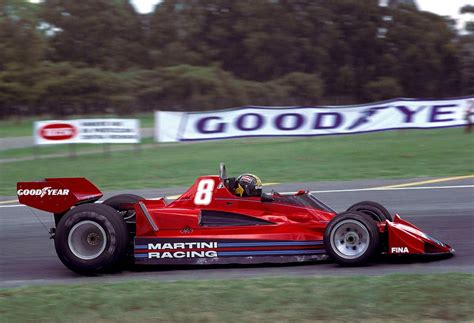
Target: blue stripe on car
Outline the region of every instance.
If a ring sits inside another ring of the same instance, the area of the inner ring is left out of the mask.
[[[148,257],[148,253],[145,253],[141,254],[135,254],[135,258],[146,258]]]
[[[285,250],[255,251],[218,251],[218,257],[235,256],[253,256],[276,255],[291,255],[314,254],[323,254],[327,252],[323,249],[319,249],[315,250]]]
[[[218,248],[233,247],[248,247],[271,246],[295,246],[318,245],[322,245],[323,241],[319,240],[317,241],[289,241],[259,242],[235,242],[237,243],[232,242],[226,243],[228,242],[218,242]]]

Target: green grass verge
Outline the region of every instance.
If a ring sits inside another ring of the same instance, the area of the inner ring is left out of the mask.
[[[339,180],[378,178],[409,178],[414,177],[464,175],[474,173],[474,136],[464,134],[462,129],[396,131],[370,134],[306,138],[264,139],[236,140],[162,146],[145,149],[140,153],[132,151],[112,152],[111,157],[107,158],[101,153],[93,155],[79,156],[74,159],[68,157],[0,164],[0,195],[14,195],[17,181],[25,181],[48,177],[86,177],[103,190],[127,188],[153,188],[191,185],[198,176],[217,173],[219,161],[225,162],[231,175],[247,172],[258,174],[264,182]]]
[[[106,145],[102,144],[57,144],[53,145],[45,145],[23,148],[17,148],[5,150],[0,150],[0,159],[7,159],[37,156],[39,159],[43,156],[58,154],[69,156],[74,152],[76,154],[96,152],[98,154],[104,154],[105,150],[127,149],[131,151],[137,148],[134,144],[110,144]],[[150,144],[154,142],[153,138],[142,138],[141,144]]]
[[[154,127],[154,118],[153,114],[137,114],[139,115],[129,116],[106,115],[92,116],[78,116],[58,117],[46,116],[31,118],[13,118],[4,120],[0,120],[0,138],[28,136],[32,136],[33,128],[33,122],[41,120],[52,120],[56,119],[63,120],[85,118],[140,118],[140,123],[142,128],[150,128]]]
[[[33,119],[27,118],[23,118],[19,119],[0,120],[0,138],[11,137],[32,136],[33,128]]]
[[[104,321],[139,322],[148,319],[166,322],[253,322],[328,321],[387,321],[444,320],[469,321],[474,317],[473,296],[473,274],[407,275],[392,275],[372,277],[270,278],[255,279],[166,282],[132,282],[109,284],[92,283],[80,285],[33,287],[0,290],[0,322],[37,321]]]

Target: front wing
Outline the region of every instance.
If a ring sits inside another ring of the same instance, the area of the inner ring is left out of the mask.
[[[385,229],[388,235],[388,254],[454,254],[455,250],[447,244],[426,234],[412,224],[400,218],[399,214],[395,214],[393,222],[386,221],[385,225]]]

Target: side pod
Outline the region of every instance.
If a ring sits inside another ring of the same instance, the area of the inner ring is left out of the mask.
[[[414,225],[404,220],[397,214],[394,217],[394,222],[386,221],[386,225],[388,234],[388,254],[454,254],[455,250],[450,246],[424,233]]]

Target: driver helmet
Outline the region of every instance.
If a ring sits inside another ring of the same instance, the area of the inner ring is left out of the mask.
[[[252,174],[243,174],[238,177],[236,181],[237,183],[235,191],[235,194],[239,196],[260,197],[262,194],[262,183],[259,177]]]

